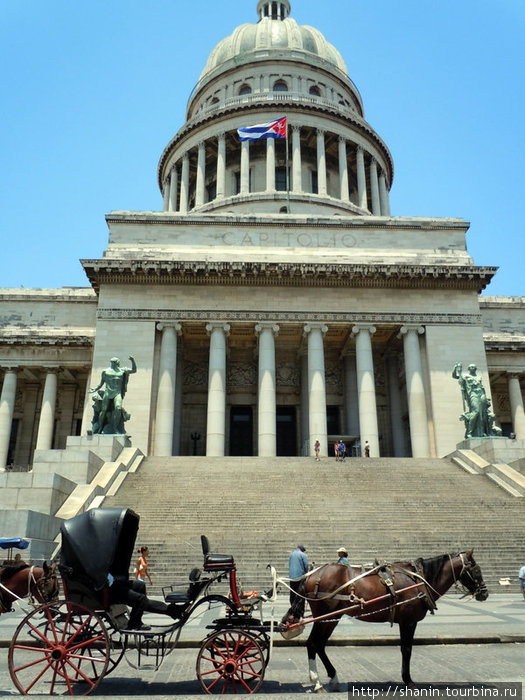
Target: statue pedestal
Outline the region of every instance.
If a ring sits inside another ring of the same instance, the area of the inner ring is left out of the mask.
[[[500,463],[509,464],[518,460],[525,458],[525,440],[512,439],[504,437],[488,437],[484,438],[469,438],[457,444],[457,449],[462,450],[471,450],[490,463]]]

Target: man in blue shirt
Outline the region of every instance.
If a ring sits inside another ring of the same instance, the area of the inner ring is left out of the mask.
[[[350,566],[350,562],[348,558],[348,554],[346,548],[344,547],[340,547],[337,551],[338,556],[338,560],[337,563],[339,564],[343,564],[349,566]]]
[[[290,595],[290,608],[288,616],[296,620],[300,619],[304,616],[305,604],[304,598],[297,593],[302,582],[303,576],[308,572],[309,564],[304,545],[298,544],[297,548],[291,552],[289,559]]]

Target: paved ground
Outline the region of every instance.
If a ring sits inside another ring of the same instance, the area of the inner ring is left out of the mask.
[[[438,602],[438,610],[434,616],[429,615],[418,627],[412,661],[412,675],[418,685],[420,698],[427,687],[427,697],[435,697],[437,692],[444,697],[483,698],[496,696],[494,683],[525,682],[525,602],[522,597],[513,593],[492,595],[484,604],[449,594]],[[385,697],[402,699],[410,696],[400,684],[400,653],[397,647],[397,628],[386,625],[373,625],[345,618],[334,633],[334,646],[329,647],[329,655],[338,670],[343,689],[348,691],[349,697]],[[179,648],[167,657],[158,671],[133,668],[123,660],[112,674],[106,677],[94,693],[97,697],[126,698],[141,696],[158,699],[174,696],[193,696],[201,694],[195,671],[199,643],[207,633],[205,627],[215,613],[208,613],[184,626]],[[279,634],[275,635],[275,646],[259,696],[291,697],[309,690],[306,653],[303,645],[307,633],[287,646]],[[22,614],[18,613],[0,617],[0,641],[4,647],[0,652],[0,696],[17,694],[9,677],[6,647]],[[286,606],[284,595],[276,609],[276,618],[280,617]],[[513,694],[510,687],[505,697],[522,699],[521,691]],[[320,665],[321,681],[327,681]],[[265,620],[269,618],[270,610],[264,609]]]

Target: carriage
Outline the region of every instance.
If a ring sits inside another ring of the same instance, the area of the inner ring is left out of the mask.
[[[236,566],[232,556],[211,554],[207,537],[201,536],[204,561],[202,567],[192,569],[186,581],[163,589],[163,597],[171,612],[165,624],[154,624],[144,629],[129,629],[128,607],[113,598],[111,581],[117,578],[127,578],[139,525],[139,516],[130,509],[109,508],[90,510],[63,523],[61,527],[62,544],[59,568],[62,580],[63,599],[45,603],[26,615],[15,632],[9,650],[9,671],[16,688],[23,694],[53,694],[88,695],[125,658],[133,667],[158,669],[165,658],[176,646],[185,623],[200,609],[216,609],[218,616],[208,628],[208,633],[201,643],[197,660],[197,677],[205,693],[255,693],[262,683],[272,648],[272,623],[262,620],[261,605],[276,592],[243,598],[238,586]],[[229,594],[216,593],[214,584],[229,581]]]
[[[272,653],[274,628],[289,638],[309,623],[312,627],[307,643],[310,679],[316,691],[321,688],[315,662],[317,654],[325,667],[332,690],[338,687],[337,674],[325,651],[327,640],[344,614],[369,622],[397,622],[400,632],[403,682],[411,684],[410,661],[413,639],[417,624],[453,584],[482,601],[489,595],[471,551],[417,560],[376,564],[371,570],[327,563],[303,577],[300,594],[309,604],[312,615],[306,619],[293,620],[274,625],[273,610],[269,621],[262,618],[262,603],[275,600],[278,582],[289,588],[289,579],[279,579],[272,566],[272,589],[266,593],[243,597],[238,583],[236,565],[232,556],[211,553],[207,537],[201,536],[203,567],[192,569],[185,583],[164,588],[162,608],[169,611],[169,623],[131,629],[127,606],[115,598],[112,589],[115,579],[127,580],[140,518],[132,509],[93,509],[63,523],[60,569],[64,597],[45,602],[54,593],[52,573],[44,562],[43,569],[25,571],[26,592],[14,596],[33,595],[41,603],[21,621],[12,639],[8,656],[11,679],[22,694],[90,694],[123,658],[140,671],[147,666],[157,669],[177,645],[183,627],[198,610],[210,609],[218,614],[206,628],[209,632],[201,642],[196,665],[197,678],[204,693],[254,693],[260,688]],[[215,584],[228,581],[228,594],[217,593]]]

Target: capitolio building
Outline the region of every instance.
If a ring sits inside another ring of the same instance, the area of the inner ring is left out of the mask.
[[[0,289],[0,461],[16,471],[29,471],[38,451],[64,449],[70,436],[92,436],[95,388],[112,358],[119,358],[121,368],[137,363],[123,400],[130,443],[148,456],[307,456],[319,439],[322,454],[331,453],[333,442],[343,437],[349,455],[359,456],[366,440],[372,457],[440,457],[450,454],[465,437],[462,396],[452,372],[456,364],[474,365],[491,402],[492,419],[503,435],[524,439],[525,298],[482,296],[497,268],[476,265],[466,247],[467,220],[452,218],[399,217],[390,209],[389,194],[394,184],[394,159],[386,143],[366,120],[363,98],[351,79],[341,53],[314,27],[297,25],[289,0],[253,0],[253,22],[239,25],[211,51],[188,102],[186,120],[161,152],[158,167],[159,206],[157,211],[113,211],[106,215],[109,243],[98,259],[83,259],[86,288]]]

